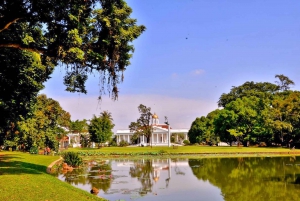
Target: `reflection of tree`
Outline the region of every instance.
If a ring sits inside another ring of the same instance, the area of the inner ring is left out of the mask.
[[[177,175],[184,175],[186,174],[182,171],[180,169],[177,164],[178,159],[177,161],[177,159],[174,160],[175,166],[175,171]]]
[[[152,162],[153,161],[147,160],[143,162],[134,162],[134,166],[132,167],[130,167],[130,172],[131,177],[136,178],[140,181],[142,186],[141,189],[140,194],[145,194],[149,192],[152,192],[152,188],[153,184],[151,176],[153,171]]]
[[[296,185],[300,180],[300,160],[291,160],[288,158],[281,158],[232,158],[192,160],[189,160],[189,164],[195,176],[199,179],[208,181],[221,189],[224,200],[228,201],[243,200],[292,200],[300,200],[300,190],[298,185]]]
[[[71,184],[75,184],[76,185],[81,184],[85,185],[86,184],[91,184],[91,188],[94,187],[100,190],[101,189],[105,192],[110,189],[111,183],[111,182],[113,178],[111,174],[112,171],[111,164],[99,163],[99,164],[91,166],[87,166],[79,169],[75,169],[71,172],[64,172],[65,181]]]

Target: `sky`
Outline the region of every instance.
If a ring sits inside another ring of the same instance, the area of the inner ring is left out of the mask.
[[[99,76],[91,76],[87,82],[87,94],[82,94],[66,92],[63,83],[64,71],[63,67],[57,67],[50,80],[45,83],[45,89],[40,92],[58,101],[64,110],[69,111],[72,120],[91,119],[94,115],[98,116],[104,110],[111,112],[115,125],[114,132],[118,129],[127,129],[130,122],[136,121],[139,116],[137,107],[141,104],[151,107],[151,111],[159,116],[160,123],[164,123],[164,119],[166,115],[172,128],[190,128],[192,122],[198,117],[205,116],[210,112],[218,108],[217,102],[222,93],[228,93],[233,86],[239,86],[248,81],[276,83],[275,74],[284,74],[296,83],[291,90],[300,90],[300,21],[300,0],[254,0],[250,1],[228,0],[127,0],[128,5],[133,9],[132,18],[137,18],[137,25],[145,25],[147,29],[140,37],[133,42],[135,49],[130,65],[124,73],[125,79],[119,86],[120,93],[117,101],[111,100],[108,94],[104,95],[101,102],[98,101],[100,87],[99,82]]]

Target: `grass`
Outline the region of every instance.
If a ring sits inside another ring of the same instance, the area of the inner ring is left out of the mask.
[[[152,147],[104,147],[99,149],[91,148],[69,148],[68,151],[77,151],[75,152],[84,151],[93,151],[100,152],[108,154],[116,153],[120,154],[137,153],[154,152],[158,152],[162,151],[169,154],[240,154],[238,153],[245,154],[252,154],[252,153],[256,154],[260,153],[261,154],[300,154],[300,150],[296,149],[295,150],[291,150],[287,148],[275,147],[235,147],[237,146],[229,147],[203,146],[180,146],[176,148],[163,146],[161,147],[154,146]]]
[[[90,200],[105,200],[80,189],[74,187],[67,183],[61,181],[55,177],[47,173],[46,174],[46,169],[49,164],[59,158],[58,156],[30,155],[32,154],[17,152],[2,152],[0,154],[0,193],[1,201],[29,201],[62,201],[69,200],[67,201]]]

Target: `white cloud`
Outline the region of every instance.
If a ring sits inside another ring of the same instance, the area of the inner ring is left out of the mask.
[[[202,69],[197,69],[191,72],[193,73],[190,74],[195,75],[201,75],[205,73],[206,72]]]
[[[164,123],[164,118],[166,115],[172,128],[190,128],[191,123],[195,120],[196,117],[202,116],[206,116],[208,113],[217,108],[217,104],[212,101],[207,101],[173,97],[160,95],[150,95],[142,94],[140,95],[121,95],[118,101],[113,101],[107,97],[103,97],[102,103],[98,101],[96,96],[61,97],[51,97],[59,102],[63,109],[70,112],[72,120],[81,119],[91,119],[94,113],[97,117],[102,111],[107,110],[112,113],[112,116],[114,120],[115,128],[114,130],[121,129],[127,129],[130,123],[140,117],[137,109],[139,103],[151,108],[152,113],[156,113],[159,117],[160,123]]]

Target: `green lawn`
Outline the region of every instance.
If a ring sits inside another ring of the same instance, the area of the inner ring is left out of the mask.
[[[103,200],[85,191],[76,188],[67,183],[63,182],[51,175],[46,173],[47,166],[60,157],[56,156],[30,155],[32,154],[17,152],[0,152],[0,193],[1,201],[36,201],[66,201],[99,200]]]
[[[131,153],[156,152],[163,151],[167,153],[174,154],[178,153],[179,154],[227,154],[250,153],[248,154],[255,153],[259,153],[289,154],[289,153],[300,154],[300,149],[291,150],[287,148],[275,147],[274,148],[268,147],[238,147],[234,146],[232,147],[202,146],[179,146],[176,148],[163,146],[161,147],[154,146],[152,147],[104,147],[99,149],[95,148],[70,148],[66,151],[97,151],[109,154],[112,153],[122,153],[126,154]]]

